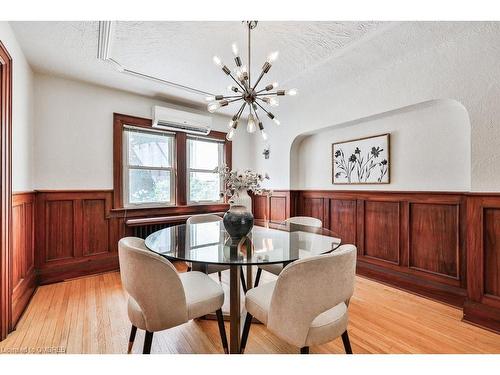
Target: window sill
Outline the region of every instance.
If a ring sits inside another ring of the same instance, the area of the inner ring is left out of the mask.
[[[110,216],[115,217],[131,218],[136,217],[159,216],[161,215],[166,216],[170,215],[174,216],[179,215],[191,215],[203,213],[224,212],[228,210],[230,204],[219,202],[214,203],[202,203],[183,205],[167,206],[163,205],[157,206],[139,207],[115,208],[111,209]]]

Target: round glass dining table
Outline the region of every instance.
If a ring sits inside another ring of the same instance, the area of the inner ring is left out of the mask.
[[[341,239],[336,237],[327,229],[289,223],[282,224],[265,221],[256,220],[252,231],[246,236],[238,240],[231,239],[229,235],[224,228],[222,221],[202,223],[177,225],[154,232],[146,238],[145,244],[148,249],[170,260],[191,262],[195,270],[205,271],[208,264],[229,266],[230,272],[230,309],[229,313],[230,323],[230,353],[239,353],[240,349],[241,329],[241,299],[240,280],[243,267],[246,271],[246,291],[253,287],[252,266],[272,264],[287,264],[299,259],[330,252],[338,248],[341,243]]]

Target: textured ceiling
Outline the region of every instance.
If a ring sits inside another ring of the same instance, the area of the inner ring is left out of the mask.
[[[110,56],[129,69],[208,92],[223,92],[230,81],[210,60],[214,54],[220,56],[228,65],[232,65],[231,42],[237,42],[246,63],[246,30],[242,22],[143,22],[115,21]],[[97,59],[98,22],[10,22],[17,38],[34,70],[90,82],[151,96],[176,98],[183,101],[203,102],[203,97],[178,89],[117,72],[110,64]],[[266,78],[266,82],[294,83],[307,84],[309,74],[324,62],[348,52],[350,48],[374,35],[388,24],[379,22],[260,22],[252,34],[252,72],[256,77],[269,51],[279,50],[280,56]],[[300,86],[308,91],[314,88]]]

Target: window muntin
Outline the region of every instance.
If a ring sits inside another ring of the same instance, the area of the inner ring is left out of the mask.
[[[221,180],[219,174],[213,170],[224,164],[224,142],[219,140],[211,139],[200,137],[187,137],[187,182],[186,186],[187,190],[187,199],[188,203],[199,203],[222,202],[220,195],[221,187]]]
[[[175,203],[175,176],[174,159],[175,137],[173,133],[146,129],[129,126],[125,126],[123,132],[123,150],[124,202],[125,207],[136,206],[151,206],[161,204],[171,205]]]

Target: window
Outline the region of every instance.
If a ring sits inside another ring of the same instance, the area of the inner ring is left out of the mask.
[[[117,210],[126,209],[137,209],[134,214],[138,216],[151,213],[155,215],[183,214],[189,211],[190,213],[217,212],[226,209],[226,203],[220,198],[221,182],[218,174],[214,172],[215,168],[225,163],[231,169],[232,155],[232,142],[226,140],[226,133],[212,130],[208,136],[196,136],[181,132],[169,131],[153,128],[151,119],[142,118],[116,113],[113,116],[113,197],[112,208]],[[183,206],[197,206],[186,211]]]
[[[124,194],[123,201],[125,206],[168,204],[175,204],[175,198],[174,141],[175,137],[173,133],[125,126],[123,133],[123,190]]]
[[[188,203],[219,202],[221,201],[220,193],[221,189],[221,182],[219,174],[213,171],[224,164],[224,141],[213,139],[198,137],[187,137],[187,197]]]

